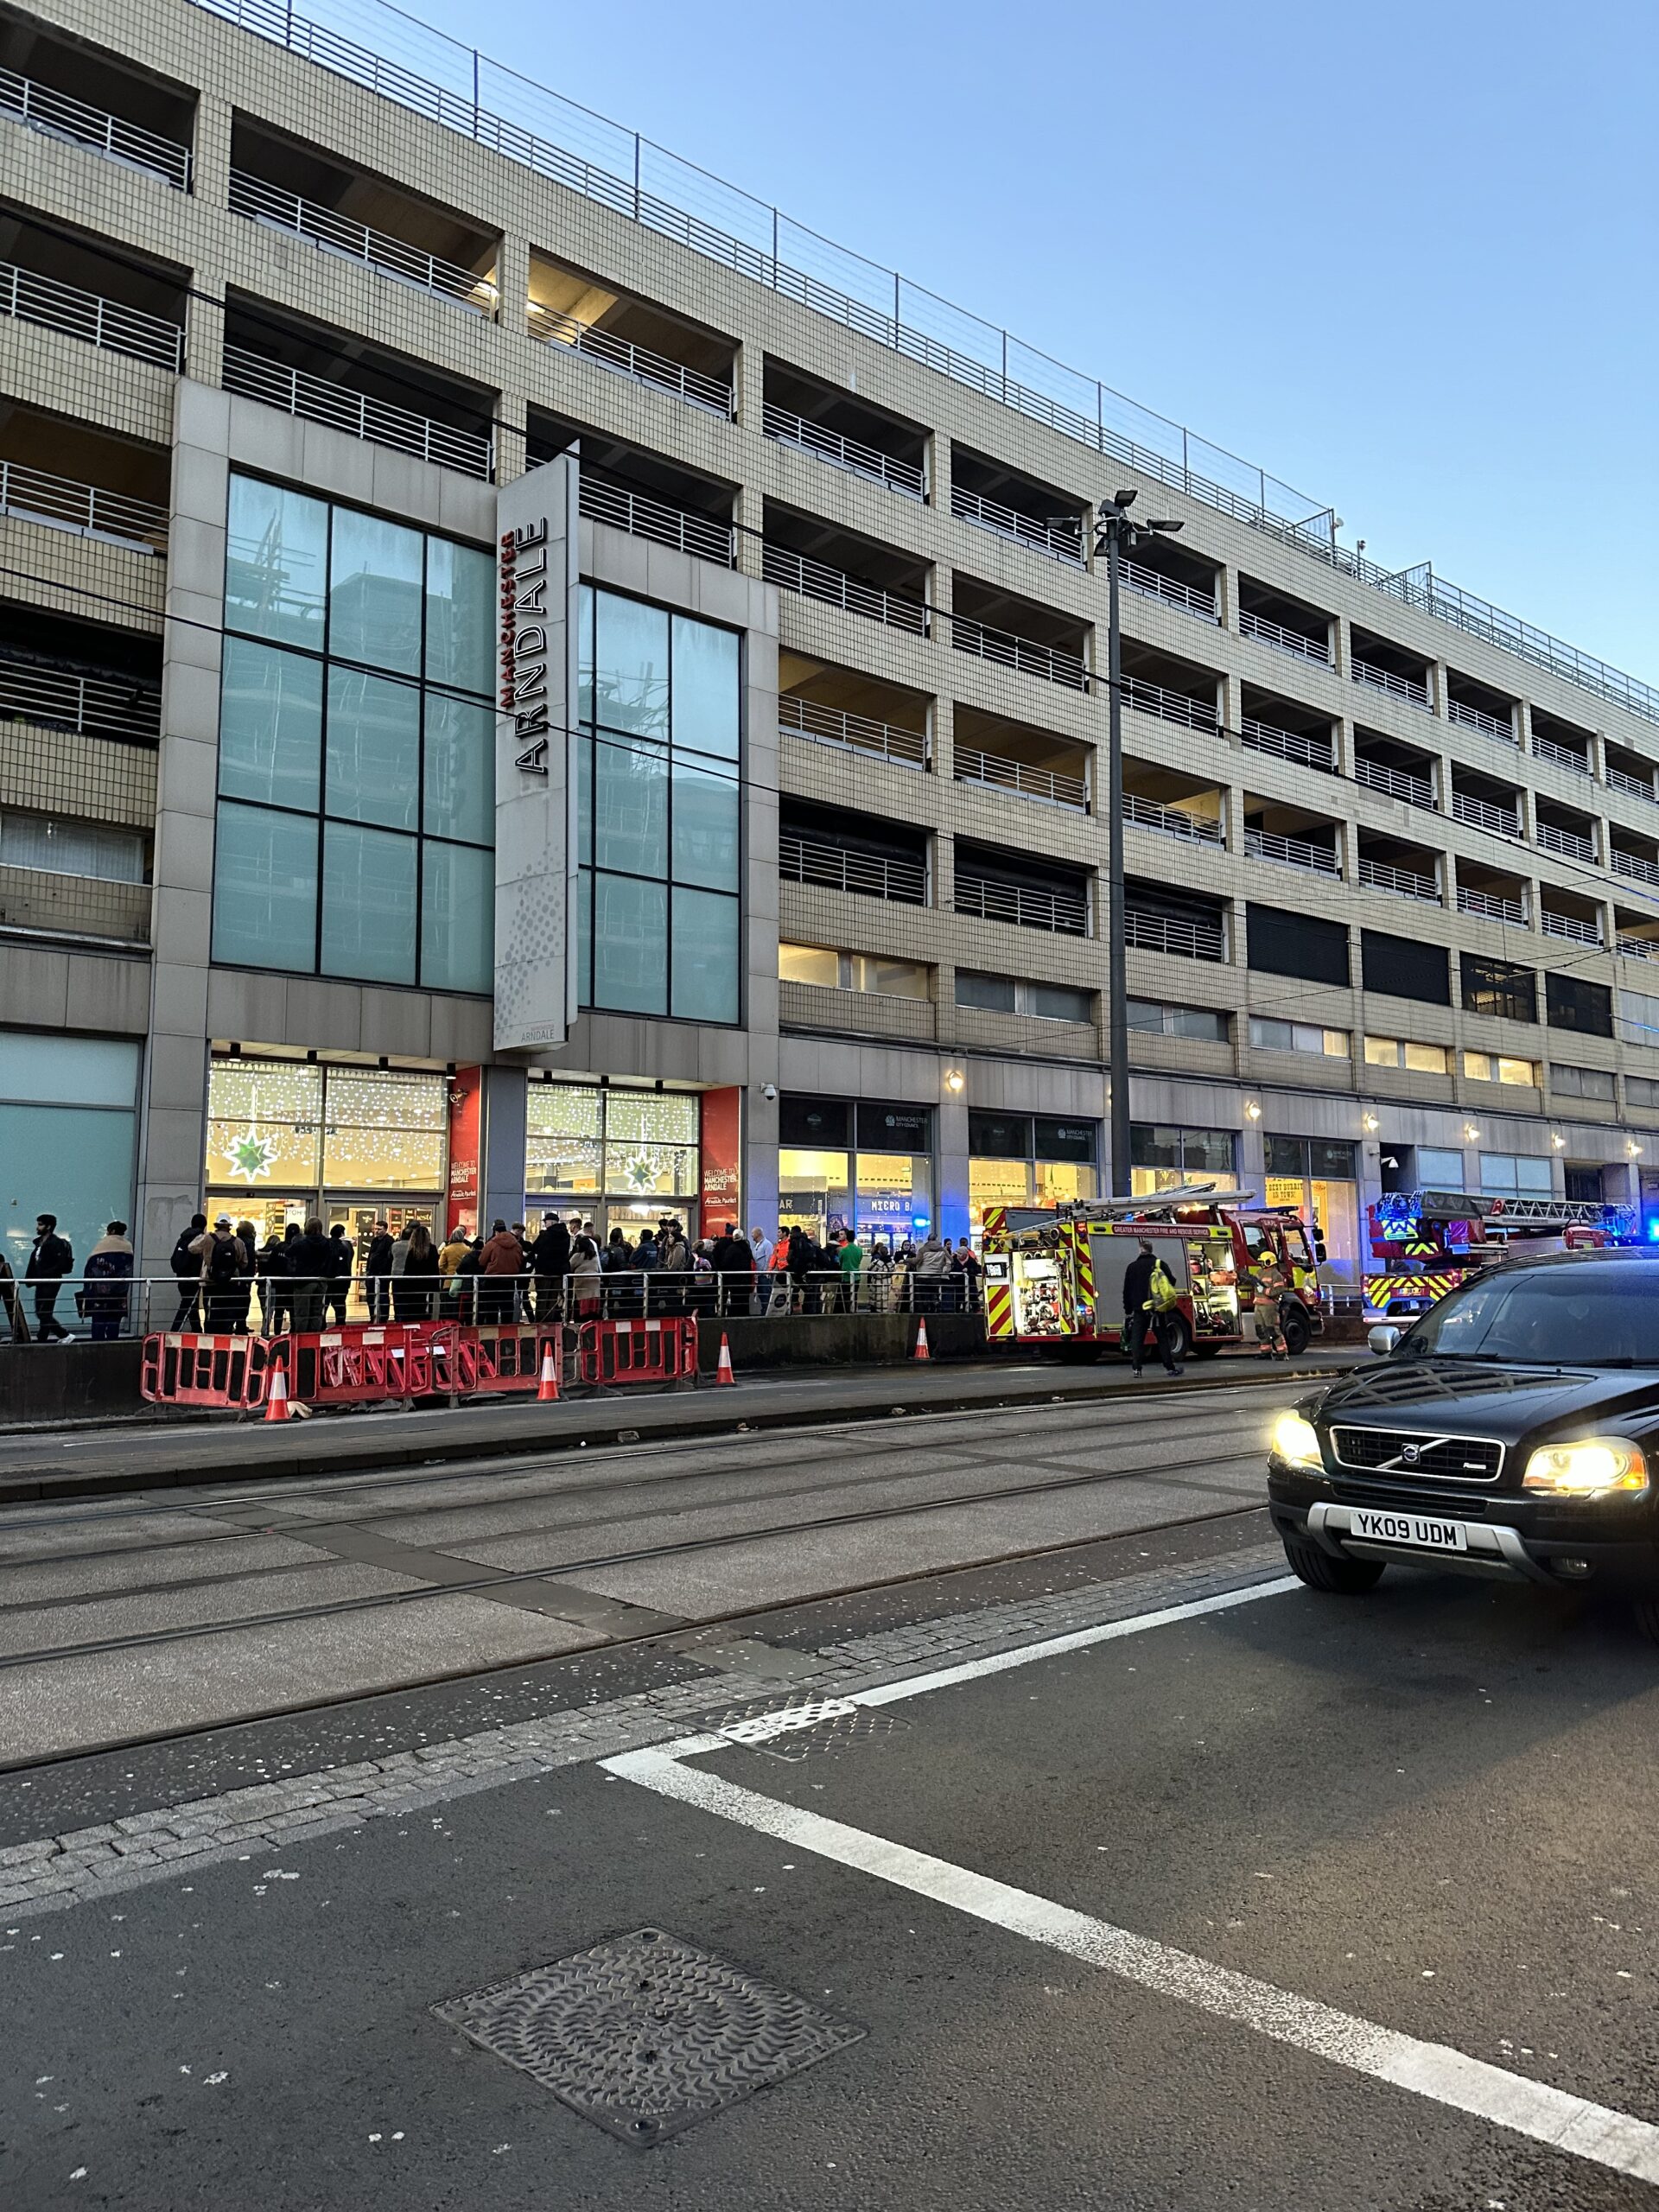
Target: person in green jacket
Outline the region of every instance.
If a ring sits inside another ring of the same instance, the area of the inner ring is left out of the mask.
[[[865,1254],[853,1234],[843,1235],[838,1259],[841,1278],[841,1297],[844,1309],[849,1313],[856,1310],[858,1306],[859,1278],[864,1264]]]

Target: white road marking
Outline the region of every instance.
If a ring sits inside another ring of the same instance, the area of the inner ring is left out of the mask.
[[[1152,1991],[1327,2061],[1647,2183],[1659,2184],[1659,2126],[1456,2050],[1389,2029],[918,1851],[688,1767],[683,1760],[730,1747],[728,1735],[703,1734],[598,1761],[607,1772],[1042,1944]],[[1235,1592],[1045,1640],[852,1694],[851,1702],[879,1707],[1134,1634],[1226,1610],[1296,1588],[1294,1578],[1279,1578]],[[785,1706],[766,1732],[764,1715],[745,1722],[745,1740],[753,1744],[794,1724]]]

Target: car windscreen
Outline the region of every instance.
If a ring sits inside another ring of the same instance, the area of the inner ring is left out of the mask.
[[[1566,1267],[1486,1277],[1453,1292],[1414,1324],[1399,1347],[1403,1357],[1464,1357],[1559,1365],[1659,1365],[1659,1281],[1643,1273]]]

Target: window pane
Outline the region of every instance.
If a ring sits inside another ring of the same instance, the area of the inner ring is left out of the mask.
[[[956,1002],[959,1006],[1013,1014],[1016,1004],[1016,987],[1013,979],[958,970],[956,981]]]
[[[594,719],[604,727],[665,740],[668,734],[669,623],[668,612],[606,593],[597,594]]]
[[[1134,1166],[1149,1168],[1174,1168],[1179,1166],[1181,1133],[1179,1129],[1160,1126],[1134,1125],[1131,1129],[1131,1161]]]
[[[224,642],[219,776],[220,795],[315,811],[319,804],[321,734],[321,663],[227,635]]]
[[[1091,995],[1084,989],[1049,984],[1033,983],[1029,986],[1029,1011],[1033,1016],[1043,1019],[1086,1024],[1092,1019]]]
[[[430,693],[427,694],[423,770],[424,803],[423,826],[428,834],[486,845],[493,844],[495,786],[494,766],[494,717],[493,709]]]
[[[1484,1052],[1465,1050],[1464,1058],[1464,1074],[1468,1079],[1485,1081],[1491,1079],[1491,1057]]]
[[[1264,1156],[1267,1173],[1272,1177],[1289,1178],[1300,1181],[1306,1172],[1307,1144],[1306,1140],[1271,1135],[1265,1139]]]
[[[1032,1156],[1033,1135],[1031,1117],[970,1111],[969,1117],[969,1151],[971,1157],[1027,1160]]]
[[[1520,1193],[1535,1196],[1548,1196],[1551,1194],[1553,1185],[1551,1163],[1546,1159],[1531,1159],[1522,1157],[1516,1160],[1516,1187]]]
[[[227,627],[320,650],[323,644],[328,510],[321,501],[235,474],[230,483],[227,528],[225,618]]]
[[[327,703],[326,811],[331,815],[412,830],[417,824],[420,692],[415,687],[331,664],[328,671]]]
[[[1497,1063],[1498,1079],[1501,1084],[1530,1087],[1535,1085],[1535,1073],[1534,1065],[1529,1061],[1500,1057]]]
[[[133,1222],[136,1114],[59,1104],[48,1105],[0,1105],[0,1220],[4,1225],[4,1249],[21,1281],[33,1236],[35,1212],[48,1210],[58,1217],[58,1234],[70,1243],[77,1272],[111,1219]],[[77,1325],[73,1295],[63,1296],[56,1317],[73,1330]]]
[[[1163,1033],[1166,1024],[1166,1008],[1160,1003],[1131,999],[1128,1002],[1128,1025],[1131,1030],[1153,1033]],[[959,988],[957,1002],[962,1003]]]
[[[664,747],[601,737],[595,745],[594,813],[594,857],[596,865],[658,878],[667,875],[668,753]]]
[[[0,816],[0,865],[109,881],[143,883],[145,871],[144,839],[139,832],[9,810]]]
[[[740,641],[736,633],[677,615],[673,618],[672,743],[733,761],[738,760],[740,721]]]
[[[429,679],[488,696],[492,691],[494,635],[495,565],[492,558],[482,551],[437,537],[429,537],[426,543],[426,673]]]
[[[787,1147],[780,1149],[779,1160],[780,1230],[786,1235],[789,1227],[800,1224],[821,1242],[830,1224],[849,1225],[849,1155],[844,1152]]]
[[[594,879],[593,960],[594,1006],[616,1010],[665,1014],[667,905],[664,884],[599,874]]]
[[[1513,1155],[1484,1154],[1480,1161],[1480,1183],[1483,1192],[1513,1193],[1516,1188],[1516,1162]]]
[[[334,655],[414,675],[420,672],[423,538],[420,533],[382,518],[338,507],[334,510],[329,602],[329,652]]]
[[[695,1145],[677,1146],[637,1140],[607,1141],[603,1154],[606,1192],[627,1197],[687,1197],[696,1193],[698,1154]]]
[[[19,1103],[130,1108],[135,1103],[140,1047],[137,1043],[0,1029],[0,1099]]]
[[[1399,1040],[1367,1036],[1364,1040],[1364,1058],[1367,1065],[1397,1066],[1400,1063],[1401,1049]],[[1408,1058],[1407,1065],[1412,1065]]]
[[[840,956],[834,950],[780,944],[779,950],[779,979],[834,988],[838,985]]]
[[[613,1143],[696,1146],[700,1133],[700,1103],[697,1095],[628,1092],[613,1090],[607,1094],[605,1103],[605,1131],[607,1141]]]
[[[1458,1192],[1464,1187],[1464,1160],[1460,1151],[1419,1147],[1416,1152],[1416,1171],[1419,1185],[1423,1188]]]
[[[413,983],[416,971],[416,840],[382,832],[330,823],[325,831],[322,915],[322,969],[325,973],[369,982]]]
[[[213,905],[213,956],[217,962],[315,972],[317,877],[317,825],[313,819],[221,802],[218,810]]]
[[[1231,1174],[1233,1169],[1234,1139],[1231,1133],[1219,1130],[1189,1130],[1184,1133],[1182,1166],[1190,1173]]]
[[[867,992],[925,1001],[929,996],[929,969],[920,963],[883,959],[872,956],[861,957],[858,988]]]
[[[421,982],[430,988],[486,993],[492,987],[494,877],[493,854],[487,849],[429,842],[423,846]]]
[[[1033,1172],[1030,1162],[1021,1157],[999,1159],[975,1157],[969,1160],[969,1218],[970,1228],[980,1229],[986,1210],[994,1206],[1024,1206],[1032,1203]]]
[[[738,782],[733,773],[704,772],[676,756],[673,770],[673,874],[676,880],[734,893],[738,888],[739,836]]]
[[[318,1180],[323,1091],[321,1068],[307,1063],[264,1062],[244,1058],[213,1061],[209,1071],[207,1173],[209,1185],[236,1182],[276,1189],[315,1186]]]
[[[1181,1037],[1226,1043],[1228,1039],[1228,1015],[1213,1010],[1175,1007],[1168,1009],[1170,1033]]]
[[[594,721],[594,594],[592,585],[582,585],[579,590],[578,624],[578,721],[585,725]]]
[[[1443,1075],[1446,1072],[1446,1049],[1442,1046],[1408,1041],[1404,1046],[1405,1065],[1410,1071]]]
[[[679,1018],[734,1024],[738,1019],[739,984],[739,904],[735,899],[677,887],[672,894],[673,932],[673,1014]]]

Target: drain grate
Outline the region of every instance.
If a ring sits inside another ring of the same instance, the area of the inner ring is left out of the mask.
[[[710,1732],[737,1745],[796,1763],[815,1755],[836,1753],[853,1745],[909,1726],[887,1707],[868,1706],[849,1699],[828,1698],[779,1703],[766,1700],[728,1709],[709,1721]]]
[[[648,1928],[607,1941],[583,1953],[431,2008],[438,2018],[531,2076],[587,2119],[635,2145],[657,2142],[861,2039],[867,2032],[716,1956]]]

